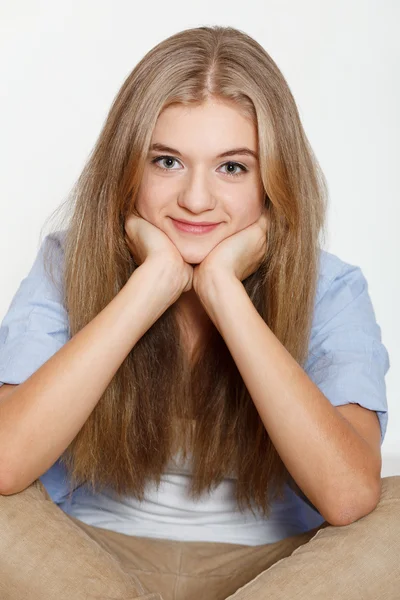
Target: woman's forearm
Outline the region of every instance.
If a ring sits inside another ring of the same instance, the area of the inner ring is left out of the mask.
[[[170,300],[168,294],[163,292],[169,287],[170,274],[161,266],[145,263],[135,271],[125,285],[106,307],[24,382],[18,385],[0,400],[0,494],[11,494],[23,490],[48,469],[59,457],[81,429],[125,358],[136,343],[169,306]]]
[[[270,437],[283,462],[297,484],[325,519],[333,524],[340,524],[340,519],[358,502],[367,506],[369,499],[364,500],[368,489],[374,489],[374,471],[376,459],[367,443],[329,401],[275,336],[254,307],[242,283],[234,278],[215,273],[209,276],[207,283],[207,293],[200,295],[201,302],[221,334],[235,362]]]

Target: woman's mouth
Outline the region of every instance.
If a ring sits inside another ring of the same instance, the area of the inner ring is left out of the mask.
[[[191,223],[185,223],[171,218],[175,228],[182,232],[192,234],[203,234],[208,233],[216,229],[220,223],[216,223],[208,225],[199,225]]]

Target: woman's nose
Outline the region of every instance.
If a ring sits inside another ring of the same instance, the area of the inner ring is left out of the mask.
[[[203,171],[190,174],[182,183],[182,187],[178,195],[178,205],[194,213],[199,214],[214,208],[216,203],[216,201],[210,181]]]

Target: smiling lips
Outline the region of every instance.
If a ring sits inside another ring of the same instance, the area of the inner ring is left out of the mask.
[[[172,221],[176,229],[183,232],[194,234],[202,234],[207,233],[215,229],[220,223],[206,224],[202,224],[186,222],[176,220],[172,218]]]

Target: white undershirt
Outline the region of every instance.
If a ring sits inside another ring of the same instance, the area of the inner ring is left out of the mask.
[[[94,495],[84,487],[77,489],[69,503],[64,502],[61,507],[65,512],[90,525],[129,535],[177,540],[221,542],[249,545],[258,545],[275,542],[290,536],[299,534],[321,524],[325,520],[307,505],[286,485],[284,501],[274,500],[270,517],[265,519],[255,507],[255,517],[249,509],[244,512],[239,512],[235,499],[236,479],[226,478],[209,494],[205,493],[198,501],[191,499],[187,493],[190,482],[190,461],[183,462],[179,453],[169,464],[162,477],[158,491],[155,483],[151,482],[146,486],[145,499],[141,502],[135,498],[127,496],[117,501],[107,492]]]

